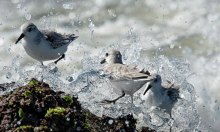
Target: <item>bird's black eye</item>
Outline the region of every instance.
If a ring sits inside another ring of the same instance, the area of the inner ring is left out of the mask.
[[[156,84],[157,80],[157,79],[155,79],[154,81]]]
[[[29,27],[28,32],[31,32],[32,29],[30,28]]]
[[[109,54],[107,53],[105,54],[106,58]]]

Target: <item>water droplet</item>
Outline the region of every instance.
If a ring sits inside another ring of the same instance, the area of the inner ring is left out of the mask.
[[[63,4],[63,8],[66,9],[73,9],[73,6],[70,4]]]
[[[65,119],[68,121],[70,121],[70,118]]]
[[[60,55],[60,53],[57,54]]]
[[[215,103],[217,103],[217,100],[215,100]]]
[[[113,18],[116,18],[116,14],[113,14]]]
[[[81,129],[81,127],[77,127],[77,131],[80,131]]]
[[[205,106],[203,106],[203,109],[205,109]]]
[[[219,110],[219,107],[216,109]]]
[[[108,9],[109,14],[111,11],[111,9]]]
[[[20,9],[21,5],[20,3],[18,4],[17,5],[17,9]]]
[[[174,44],[171,44],[170,47],[172,50],[174,48]]]
[[[11,48],[9,48],[8,50],[10,53],[11,49]]]
[[[125,124],[129,125],[129,120],[128,122],[126,119]]]
[[[19,121],[18,120],[17,125],[20,125],[22,123]]]
[[[6,75],[6,78],[9,79],[13,76],[12,75],[9,71]]]
[[[78,19],[78,24],[81,25],[81,21],[79,20]]]
[[[165,113],[166,109],[161,109],[161,112],[164,113]],[[164,70],[164,67],[161,68]]]
[[[91,33],[91,41],[93,41],[93,36],[94,30],[92,30]]]
[[[67,81],[72,82],[73,81],[73,77],[69,76],[66,78]]]
[[[161,48],[159,48],[159,51],[162,52],[164,50]]]
[[[8,69],[8,66],[4,66],[3,69],[5,71],[9,70]]]
[[[53,15],[53,12],[50,12],[50,15]]]
[[[91,18],[87,18],[89,19],[87,20],[91,22]]]
[[[183,47],[179,46],[179,50],[180,49]]]
[[[74,26],[74,20],[70,20],[70,25]]]
[[[108,122],[108,124],[112,125],[113,124],[113,120],[111,118]]]
[[[74,12],[70,12],[72,13],[69,13],[69,17],[70,19],[74,19],[76,16]]]
[[[28,63],[29,66],[33,66],[35,64],[33,63]]]
[[[26,13],[25,16],[26,19],[29,20],[31,19],[31,14],[30,13]]]
[[[187,21],[184,22],[187,23]]]
[[[89,25],[89,28],[93,28],[95,26],[92,21],[91,21]]]

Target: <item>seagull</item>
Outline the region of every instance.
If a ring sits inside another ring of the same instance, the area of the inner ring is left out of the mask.
[[[179,86],[175,87],[174,86],[174,82],[172,81],[173,82],[168,81],[169,85],[165,87],[162,86],[162,80],[160,75],[156,74],[151,76],[154,76],[152,82],[151,80],[147,88],[144,92],[141,98],[143,99],[141,100],[145,100],[145,103],[148,108],[157,107],[158,107],[161,109],[165,109],[165,112],[169,114],[170,115],[170,119],[173,119],[171,113],[171,111],[175,104],[178,100],[179,99],[181,99],[180,94]],[[170,130],[171,132],[171,127]]]
[[[23,37],[22,44],[27,54],[34,59],[40,61],[43,66],[43,61],[47,61],[52,60],[58,59],[53,63],[58,64],[56,63],[65,57],[65,54],[64,54],[67,50],[68,45],[78,37],[73,34],[63,35],[59,33],[55,32],[55,30],[38,30],[37,26],[32,23],[28,22],[22,25],[20,29],[21,29],[21,34],[20,36],[15,43],[16,45]]]
[[[145,73],[144,69],[140,71],[137,69],[137,65],[131,66],[126,65],[122,63],[122,57],[121,52],[115,49],[110,49],[112,50],[107,51],[105,55],[105,58],[99,63],[103,64],[107,62],[105,73],[111,76],[107,78],[110,80],[110,84],[112,85],[113,89],[114,92],[121,95],[117,98],[113,100],[105,100],[101,102],[104,103],[115,103],[119,99],[125,96],[125,94],[130,95],[132,103],[133,105],[133,94],[140,89],[143,85],[152,80],[152,78],[150,78],[150,74],[147,70]]]

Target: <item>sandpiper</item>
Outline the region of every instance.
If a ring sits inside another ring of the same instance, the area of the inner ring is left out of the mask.
[[[101,102],[106,103],[114,103],[119,99],[125,96],[125,94],[130,95],[132,103],[133,103],[133,94],[143,86],[143,85],[152,80],[148,71],[145,72],[144,69],[140,71],[137,69],[137,65],[131,66],[126,65],[122,63],[122,57],[121,52],[115,49],[110,49],[112,50],[107,51],[105,55],[105,59],[102,60],[101,63],[102,64],[106,62],[107,62],[105,73],[110,75],[109,79],[112,85],[114,92],[122,95],[113,100],[105,100]]]
[[[74,35],[75,34],[62,35],[58,33],[53,30],[38,30],[37,26],[32,23],[28,22],[24,24],[23,24],[20,29],[21,29],[21,34],[20,36],[15,43],[16,45],[22,38],[22,44],[27,54],[34,59],[40,61],[43,66],[43,61],[46,61],[58,59],[53,63],[58,64],[56,63],[65,57],[65,54],[64,54],[67,50],[68,45],[77,38],[79,37]]]
[[[156,107],[165,110],[164,112],[168,113],[169,114],[171,119],[173,119],[171,113],[171,111],[175,104],[178,100],[179,99],[181,99],[180,94],[179,87],[174,87],[174,82],[172,81],[173,82],[168,81],[169,85],[169,86],[166,87],[162,86],[162,80],[160,75],[156,74],[151,76],[153,76],[153,79],[149,84],[147,88],[141,96],[142,99],[145,100],[145,105],[149,108]],[[170,132],[172,128],[170,126]]]

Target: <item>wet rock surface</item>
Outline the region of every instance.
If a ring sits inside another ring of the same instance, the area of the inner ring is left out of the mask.
[[[18,88],[0,97],[0,119],[1,123],[0,127],[0,131],[4,132],[6,131],[43,132],[49,131],[64,132],[74,132],[78,131],[85,132],[95,132],[100,131],[107,132],[105,131],[116,132],[123,131],[130,132],[139,131],[136,128],[136,119],[134,119],[132,115],[128,115],[124,117],[120,117],[115,119],[105,116],[101,118],[94,115],[87,110],[82,108],[79,102],[77,101],[78,97],[74,96],[64,95],[65,93],[58,91],[56,92],[51,89],[48,84],[33,79],[26,85]],[[14,81],[13,83],[0,84],[0,90],[5,91],[9,87],[14,85]],[[141,132],[154,131],[147,128],[143,128]]]

